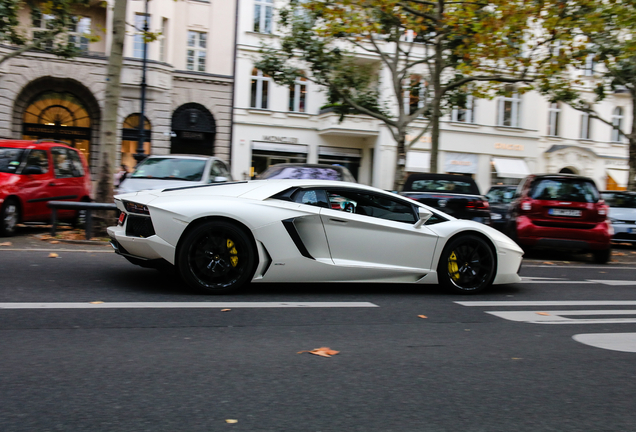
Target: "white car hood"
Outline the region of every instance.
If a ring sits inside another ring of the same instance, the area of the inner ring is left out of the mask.
[[[609,217],[614,219],[623,220],[636,220],[636,209],[628,208],[621,208],[611,207],[609,210]]]

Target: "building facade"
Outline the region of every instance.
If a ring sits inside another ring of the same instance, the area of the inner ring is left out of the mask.
[[[230,154],[236,11],[236,0],[188,0],[176,2],[171,0],[148,1],[148,26],[150,31],[162,33],[157,40],[147,44],[147,83],[144,128],[144,153],[149,154],[190,153],[215,155],[229,162]],[[106,81],[106,72],[112,32],[112,0],[106,3],[96,2],[89,8],[77,10],[77,32],[74,36],[82,54],[70,60],[61,59],[42,51],[24,53],[5,62],[0,68],[0,137],[61,140],[81,150],[90,162],[91,170],[95,174],[100,147],[102,114]],[[139,141],[140,105],[140,87],[142,71],[143,39],[140,33],[146,19],[144,1],[128,2],[121,98],[118,113],[119,161],[132,168]],[[46,17],[25,6],[20,20],[26,31],[35,31],[45,25]],[[90,32],[100,39],[94,43],[84,36]],[[0,45],[0,55],[11,51],[12,47]]]
[[[397,150],[393,136],[383,123],[366,116],[349,116],[339,123],[339,115],[320,108],[327,103],[324,92],[312,82],[299,80],[290,88],[277,85],[253,67],[262,43],[277,44],[276,10],[286,2],[277,0],[245,0],[240,3],[238,28],[232,151],[232,175],[238,179],[248,179],[261,172],[271,164],[285,162],[330,163],[347,166],[359,182],[386,189],[393,187]],[[628,147],[626,141],[600,121],[590,121],[578,111],[563,105],[552,105],[537,93],[517,94],[513,91],[509,97],[470,101],[469,109],[454,111],[442,119],[438,165],[438,172],[467,174],[473,176],[484,194],[492,184],[516,184],[529,173],[552,172],[569,172],[593,177],[600,189],[625,187],[627,182]],[[616,93],[596,107],[603,116],[621,121],[626,129],[631,115],[631,101],[628,94]],[[408,172],[428,172],[430,167],[430,136],[424,135],[407,153],[406,168]],[[377,63],[380,84],[390,80],[379,59],[359,51],[361,61]],[[591,85],[594,79],[593,71],[580,71],[583,78]],[[423,121],[413,123],[413,138],[425,125]],[[390,98],[386,87],[385,100]],[[404,104],[409,104],[407,94]]]

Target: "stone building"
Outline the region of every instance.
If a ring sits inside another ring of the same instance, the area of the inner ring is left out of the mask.
[[[236,0],[187,0],[176,2],[172,0],[148,1],[148,22],[150,31],[163,33],[158,40],[147,44],[147,90],[146,94],[144,152],[148,154],[190,153],[215,155],[229,162],[231,135],[236,9]],[[106,3],[96,1],[88,8],[77,11],[77,26],[74,37],[83,54],[70,60],[61,59],[43,51],[28,52],[11,59],[0,66],[0,136],[9,138],[54,139],[69,143],[84,152],[94,173],[100,146],[101,122],[106,81],[107,56],[110,50],[112,29],[112,0]],[[129,1],[128,5],[122,88],[118,117],[121,162],[132,167],[139,140],[140,104],[140,88],[143,52],[143,40],[138,29],[143,28],[145,17],[143,1]],[[26,31],[34,31],[46,25],[47,15],[39,16],[26,6],[20,19]],[[90,32],[100,37],[98,42],[92,42],[84,36]],[[11,51],[11,46],[0,46],[0,56]]]

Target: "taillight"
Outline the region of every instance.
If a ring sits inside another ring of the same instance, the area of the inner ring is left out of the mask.
[[[532,202],[530,201],[525,201],[521,203],[521,207],[520,205],[522,211],[530,211],[532,208]]]
[[[599,221],[603,221],[607,218],[609,209],[610,208],[606,205],[598,205],[597,208],[597,212],[599,217]]]
[[[470,209],[474,209],[481,210],[489,209],[489,204],[487,201],[479,200],[471,200],[467,202],[466,207],[466,208]]]

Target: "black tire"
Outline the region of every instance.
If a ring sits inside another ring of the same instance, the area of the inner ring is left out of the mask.
[[[594,262],[600,264],[604,264],[608,263],[611,257],[611,246],[610,248],[603,250],[597,250],[592,252],[593,256]]]
[[[223,294],[235,292],[251,279],[254,273],[257,261],[255,248],[251,239],[242,229],[232,223],[221,221],[209,221],[194,228],[186,234],[179,249],[177,259],[177,265],[180,276],[195,290],[208,294]]]
[[[16,200],[12,198],[5,200],[0,209],[0,237],[6,237],[14,235],[17,229],[17,225],[20,220],[20,211],[19,206]]]
[[[456,237],[445,246],[438,265],[438,280],[441,285],[452,292],[462,294],[476,294],[491,286],[496,274],[496,257],[491,245],[485,240],[475,235],[467,234]]]

